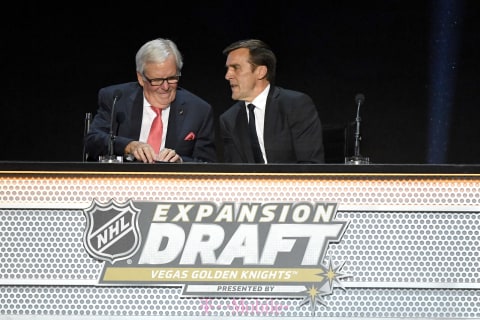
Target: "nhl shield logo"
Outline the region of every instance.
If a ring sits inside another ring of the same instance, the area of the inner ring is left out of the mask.
[[[88,253],[93,257],[99,260],[112,262],[127,259],[134,255],[140,246],[141,242],[141,237],[138,224],[138,218],[140,210],[135,207],[130,200],[120,205],[113,200],[105,204],[98,203],[95,198],[91,206],[84,210],[86,218],[86,226],[84,234],[84,245]]]

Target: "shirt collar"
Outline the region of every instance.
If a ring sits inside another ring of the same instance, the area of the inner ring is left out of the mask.
[[[269,90],[270,88],[270,84],[251,102],[246,102],[245,100],[245,106],[247,107],[250,103],[254,104],[256,108],[263,109],[265,109],[267,99]]]

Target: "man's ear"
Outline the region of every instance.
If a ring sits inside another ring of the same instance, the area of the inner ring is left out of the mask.
[[[258,65],[255,71],[258,79],[262,79],[266,78],[267,72],[268,70],[266,66],[260,65],[259,67]]]
[[[142,86],[143,88],[144,84],[144,80],[142,75],[138,72],[136,72],[137,76],[137,80],[141,87]]]

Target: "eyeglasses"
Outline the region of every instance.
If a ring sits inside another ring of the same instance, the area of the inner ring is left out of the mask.
[[[144,79],[149,82],[151,86],[160,86],[165,82],[163,81],[167,81],[168,84],[177,84],[179,81],[181,74],[174,76],[173,76],[166,78],[160,78],[150,79],[143,74]]]

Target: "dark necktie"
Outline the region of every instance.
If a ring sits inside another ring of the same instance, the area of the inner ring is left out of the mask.
[[[256,130],[255,119],[254,111],[255,105],[251,104],[248,104],[249,114],[249,127],[250,139],[252,147],[252,149],[254,157],[256,163],[264,163],[264,161],[260,147]]]

